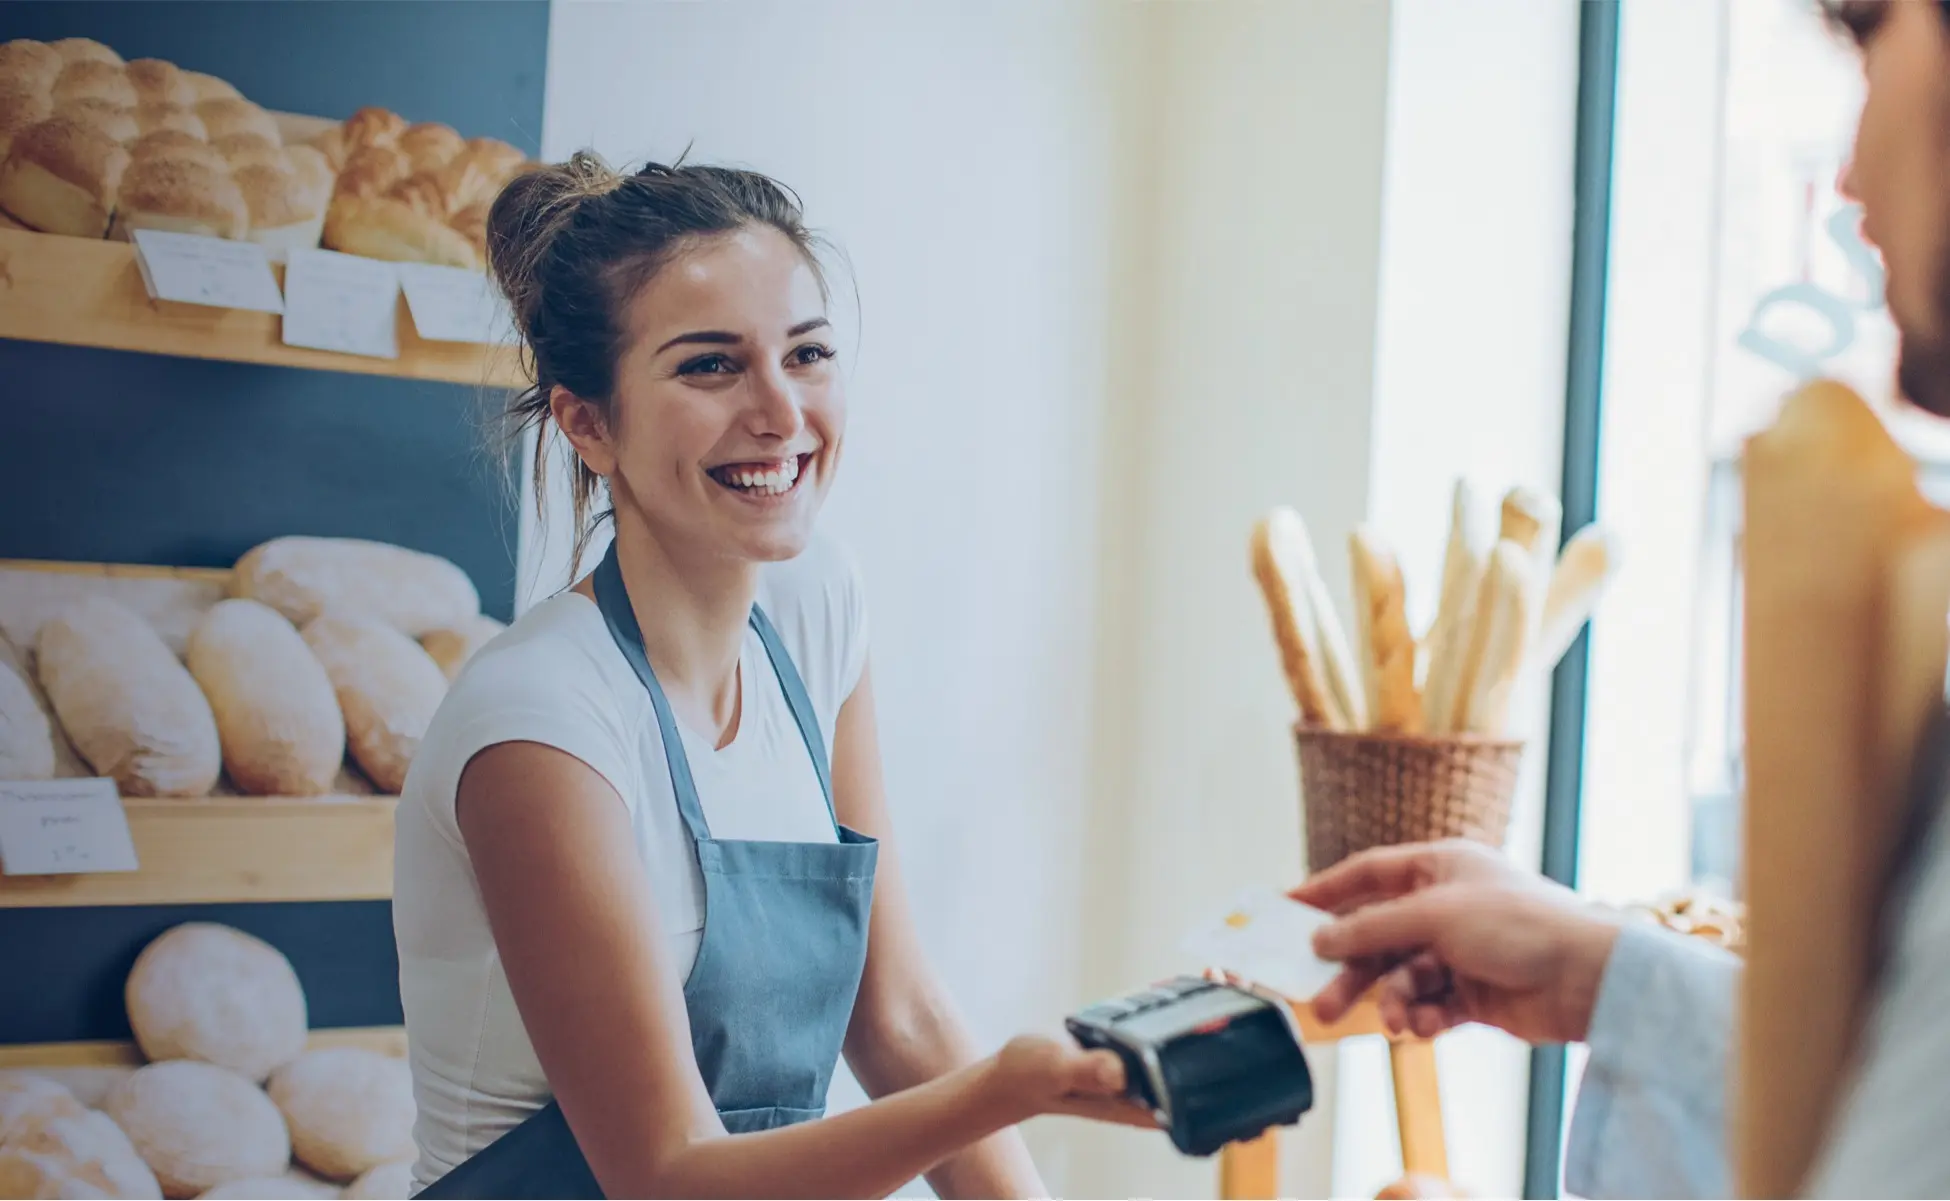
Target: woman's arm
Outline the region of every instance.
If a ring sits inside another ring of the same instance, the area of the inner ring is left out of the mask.
[[[1083,1054],[1050,1040],[1019,1040],[1004,1052],[852,1113],[783,1129],[735,1136],[725,1133],[694,1060],[680,976],[671,962],[625,805],[596,771],[563,751],[517,741],[492,746],[470,761],[457,792],[458,819],[514,999],[555,1097],[606,1195],[628,1197],[883,1197],[960,1149],[1036,1113],[1070,1107],[1069,1096],[1113,1094],[1123,1081],[1114,1057]]]
[[[978,1062],[971,1038],[918,943],[886,807],[869,666],[842,708],[836,723],[832,767],[836,811],[843,824],[880,841],[865,974],[845,1043],[846,1059],[868,1095],[878,1098],[934,1080]],[[1020,1135],[1009,1128],[963,1150],[928,1173],[928,1182],[942,1198],[1042,1196],[1044,1187]]]

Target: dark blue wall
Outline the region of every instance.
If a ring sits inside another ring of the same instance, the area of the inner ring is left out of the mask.
[[[461,386],[0,341],[0,557],[225,566],[265,537],[297,533],[375,538],[445,555],[473,575],[489,613],[509,617],[514,597],[515,475],[497,463],[487,428],[500,396]],[[227,79],[266,108],[339,118],[369,103],[539,152],[548,25],[546,0],[297,0],[70,2],[0,4],[0,39],[92,36],[130,58],[159,57]],[[384,902],[0,911],[0,960],[11,967],[0,984],[0,1043],[126,1037],[121,980],[140,945],[171,924],[197,918],[226,921],[264,936],[289,954],[306,985],[316,1026],[387,1024],[400,1020],[389,908]]]

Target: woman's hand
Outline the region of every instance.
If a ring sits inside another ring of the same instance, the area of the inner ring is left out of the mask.
[[[1113,1052],[1083,1049],[1068,1041],[1038,1036],[1021,1036],[1011,1041],[991,1061],[996,1087],[1022,1115],[1063,1114],[1153,1129],[1157,1124],[1149,1111],[1125,1096],[1126,1074],[1121,1060]]]

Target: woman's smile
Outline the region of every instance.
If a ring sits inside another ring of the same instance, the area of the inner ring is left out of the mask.
[[[798,492],[801,482],[811,479],[815,451],[774,459],[750,460],[723,464],[706,469],[706,474],[723,489],[748,503],[772,507]]]

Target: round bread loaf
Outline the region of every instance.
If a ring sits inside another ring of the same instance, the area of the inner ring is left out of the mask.
[[[409,1159],[375,1167],[357,1178],[341,1192],[340,1196],[348,1201],[406,1201],[411,1196],[413,1164]]]
[[[218,1065],[254,1082],[302,1054],[308,1033],[306,1000],[295,972],[283,953],[254,936],[216,923],[192,922],[175,926],[151,942],[139,955],[126,982],[125,995],[129,1019],[140,1047],[149,1060],[197,1060]]]
[[[26,1072],[0,1074],[0,1144],[5,1144],[35,1123],[50,1119],[76,1117],[87,1111],[66,1087],[48,1077]]]
[[[38,636],[37,675],[66,733],[83,759],[99,774],[114,778],[123,796],[207,796],[219,775],[221,759],[217,728],[209,704],[184,665],[142,617],[123,606],[100,596],[87,596],[43,623]]]
[[[293,1201],[323,1201],[341,1196],[336,1186],[293,1169],[277,1176],[260,1177],[228,1182],[204,1192],[201,1196],[206,1201],[233,1199],[240,1201],[267,1201],[289,1199]]]
[[[464,571],[447,559],[385,543],[357,539],[293,536],[274,539],[251,550],[235,565],[232,593],[264,601],[302,628],[325,611],[374,617],[413,637],[455,624],[481,611],[478,590]]]
[[[345,753],[345,728],[332,683],[296,628],[279,613],[258,601],[237,598],[222,600],[206,612],[190,635],[185,658],[188,668],[210,702],[219,730],[225,768],[239,789],[251,795],[314,796],[331,792]]]
[[[102,1108],[119,1124],[158,1179],[165,1198],[192,1198],[229,1181],[279,1175],[290,1160],[290,1141],[282,1116],[260,1088],[233,1072],[210,1064],[182,1060],[146,1065],[121,1082],[107,1097]]]
[[[4,633],[0,633],[0,779],[37,780],[53,778],[58,761],[57,734],[33,685],[23,661]]]
[[[350,1180],[378,1166],[412,1156],[415,1109],[410,1072],[405,1061],[362,1048],[336,1047],[309,1051],[273,1074],[266,1088],[285,1118],[297,1161],[318,1174],[334,1180]]]
[[[422,645],[439,666],[450,681],[458,677],[461,670],[474,654],[507,627],[501,622],[485,615],[476,615],[454,626],[431,631],[421,638]]]
[[[383,793],[399,794],[410,763],[447,689],[447,679],[425,649],[395,628],[373,618],[326,614],[305,625],[304,638],[331,678],[346,725],[347,743],[354,761]]]
[[[43,1117],[29,1123],[5,1142],[7,1149],[50,1157],[85,1179],[105,1181],[109,1197],[160,1199],[160,1184],[123,1130],[108,1115],[96,1110],[86,1110],[76,1115]]]

